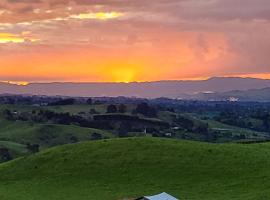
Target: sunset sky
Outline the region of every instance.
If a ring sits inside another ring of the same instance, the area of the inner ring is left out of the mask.
[[[0,80],[18,82],[43,82],[58,81],[89,82],[112,81],[120,82],[166,80],[189,79],[199,79],[214,76],[241,76],[270,78],[270,0],[265,0],[0,0]]]

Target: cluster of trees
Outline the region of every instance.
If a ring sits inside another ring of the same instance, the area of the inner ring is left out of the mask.
[[[141,114],[147,117],[157,117],[158,110],[155,107],[151,106],[147,103],[143,102],[144,103],[139,103],[136,107],[132,112],[132,114]],[[126,113],[127,111],[127,106],[123,104],[117,105],[112,104],[107,106],[107,113]]]
[[[259,110],[250,110],[243,113],[235,111],[223,111],[219,113],[220,114],[213,119],[226,124],[244,128],[252,129],[252,130],[264,132],[270,132],[270,115],[268,111],[257,109]]]
[[[192,132],[196,133],[207,134],[209,131],[209,125],[207,123],[199,122],[195,123],[194,120],[190,119],[186,117],[181,116],[177,116],[177,118],[175,118],[174,123],[182,129],[188,132]]]
[[[58,124],[63,124],[68,125],[72,123],[72,122],[76,122],[80,120],[81,117],[79,116],[72,115],[69,113],[57,113],[52,111],[46,110],[35,110],[27,112],[14,112],[7,109],[4,112],[4,117],[5,115],[6,119],[16,121],[14,120],[27,121],[31,121],[39,123],[43,123],[50,122]]]
[[[112,105],[108,105],[107,108],[107,113],[125,113],[127,112],[127,108],[126,105],[122,104],[118,105],[119,106],[115,105],[111,104]]]
[[[147,103],[142,103],[138,104],[136,108],[133,112],[133,113],[137,114],[141,114],[147,117],[153,118],[151,117],[157,117],[157,113],[158,113],[157,109],[155,107],[151,106]]]
[[[112,104],[110,105],[108,105],[107,108],[107,113],[126,113],[127,111],[127,106],[123,104],[117,105],[119,106]]]
[[[61,99],[57,101],[50,103],[47,105],[54,106],[69,105],[74,105],[76,102],[76,100],[72,98],[68,98],[66,99]]]
[[[168,124],[163,123],[165,122],[151,120],[140,118],[137,116],[127,115],[123,115],[121,111],[125,111],[126,109],[125,105],[113,106],[115,105],[109,105],[108,108],[109,111],[116,110],[113,107],[117,108],[118,113],[111,112],[105,115],[93,115],[93,119],[78,115],[73,115],[69,113],[58,113],[53,111],[41,109],[42,110],[36,110],[25,112],[15,112],[8,109],[4,111],[4,115],[6,119],[14,121],[18,120],[23,121],[29,121],[37,123],[46,123],[61,124],[68,125],[73,124],[85,127],[101,129],[110,130],[114,130],[118,127],[116,122],[132,122],[134,127],[143,125],[148,126],[168,126]],[[113,115],[109,114],[113,113]]]

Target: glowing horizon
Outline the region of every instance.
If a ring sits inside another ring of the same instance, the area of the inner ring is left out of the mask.
[[[200,81],[207,80],[212,78],[214,77],[198,77],[194,78],[190,78],[174,79],[167,79],[147,80],[136,80],[130,81],[126,80],[118,81],[119,80],[113,81],[99,81],[75,80],[76,81],[69,80],[63,81],[59,80],[43,81],[28,81],[30,82],[24,81],[8,81],[0,80],[0,83],[8,83],[14,85],[22,86],[26,86],[33,83],[143,83],[150,82],[169,81]],[[270,74],[248,74],[244,75],[240,75],[222,76],[216,76],[221,78],[223,77],[226,78],[254,78],[259,79],[270,80]]]

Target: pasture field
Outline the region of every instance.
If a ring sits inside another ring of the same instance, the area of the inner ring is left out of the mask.
[[[139,138],[116,139],[78,143],[51,148],[36,154],[14,160],[0,165],[0,198],[4,200],[45,200],[49,199],[54,200],[64,199],[69,200],[118,200],[138,197],[144,195],[153,194],[165,191],[172,194],[181,199],[192,200],[261,200],[270,199],[270,143],[245,145],[241,144],[214,144],[167,139],[149,138]]]

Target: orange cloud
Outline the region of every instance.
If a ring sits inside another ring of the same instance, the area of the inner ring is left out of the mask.
[[[257,74],[246,74],[234,75],[235,77],[250,78],[250,77],[253,78],[268,79],[270,79],[270,73],[261,73]]]
[[[71,15],[70,18],[75,19],[89,19],[106,20],[118,18],[124,15],[123,13],[117,12],[90,12],[88,13],[82,13],[75,15]]]
[[[18,34],[6,33],[1,33],[0,31],[0,44],[9,43],[22,43],[27,42],[31,41],[29,42],[35,42],[39,40],[30,37],[27,32],[20,34],[22,35]]]

